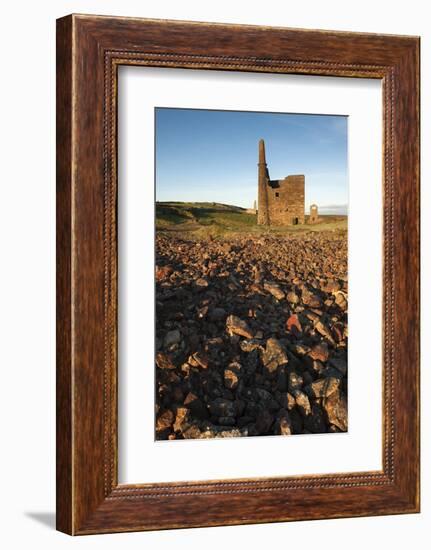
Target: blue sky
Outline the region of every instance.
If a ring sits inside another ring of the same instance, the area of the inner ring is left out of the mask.
[[[289,114],[206,110],[157,108],[155,117],[156,123],[156,201],[169,201],[217,202],[250,208],[257,197],[257,178],[258,142],[262,137],[265,141],[267,162],[271,179],[280,179],[291,174],[304,174],[306,212],[312,203],[318,204],[320,213],[347,213],[348,192],[347,143],[347,116]]]

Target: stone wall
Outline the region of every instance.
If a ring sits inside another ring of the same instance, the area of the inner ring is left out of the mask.
[[[267,187],[269,222],[272,225],[292,225],[305,223],[305,210],[304,201],[305,179],[303,175],[289,176],[281,180],[270,181]]]

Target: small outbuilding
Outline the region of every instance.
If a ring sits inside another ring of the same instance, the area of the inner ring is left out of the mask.
[[[310,207],[310,211],[309,222],[311,224],[317,223],[319,221],[318,214],[318,207],[316,204],[312,204]]]

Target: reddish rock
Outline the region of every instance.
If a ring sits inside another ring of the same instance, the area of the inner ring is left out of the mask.
[[[302,333],[302,327],[297,314],[293,314],[287,319],[286,323],[286,327],[289,332],[293,332],[294,334],[299,335]]]
[[[169,277],[173,273],[173,269],[172,267],[168,265],[166,266],[162,266],[156,265],[155,274],[156,281],[159,282],[163,281]]]

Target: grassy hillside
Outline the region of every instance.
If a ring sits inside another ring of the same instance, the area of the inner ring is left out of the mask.
[[[254,233],[259,234],[271,232],[295,232],[331,230],[337,230],[342,231],[347,229],[347,216],[320,216],[321,222],[315,225],[301,225],[285,227],[266,227],[257,225],[257,216],[249,213],[244,209],[239,207],[214,203],[156,202],[156,230],[165,232],[174,231],[178,233],[187,233],[204,237],[209,235],[216,236],[239,233]]]

